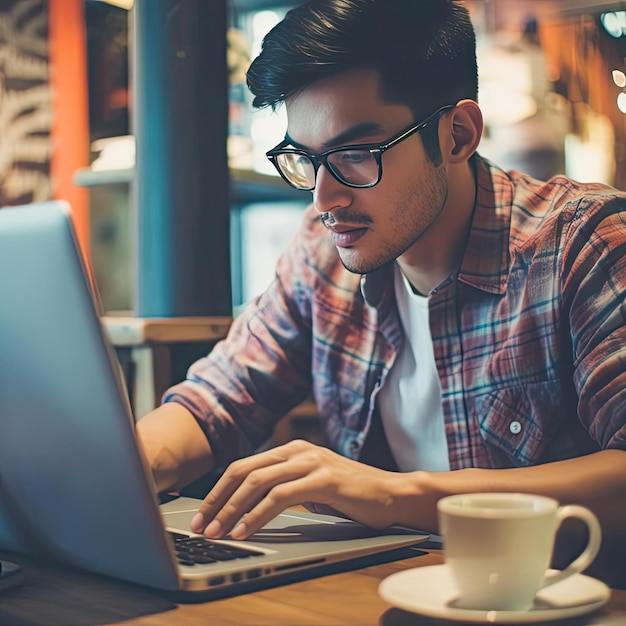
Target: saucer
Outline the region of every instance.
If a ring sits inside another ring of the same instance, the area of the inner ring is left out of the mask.
[[[441,619],[488,624],[526,624],[563,619],[588,613],[604,605],[610,597],[610,590],[602,581],[580,574],[574,575],[560,582],[545,588],[538,593],[534,606],[529,611],[493,611],[466,609],[453,605],[458,595],[448,565],[440,565],[420,567],[395,573],[382,581],[379,586],[378,591],[382,598],[395,607],[415,613]]]

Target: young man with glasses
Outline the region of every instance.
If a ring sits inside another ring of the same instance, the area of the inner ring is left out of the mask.
[[[245,538],[287,506],[308,502],[378,528],[398,523],[437,532],[436,501],[446,494],[477,491],[528,491],[586,505],[598,514],[607,537],[626,527],[626,196],[601,184],[582,185],[561,176],[543,183],[516,172],[505,173],[476,153],[483,127],[477,96],[475,37],[468,13],[458,0],[308,0],[293,10],[267,36],[247,75],[255,106],[287,106],[287,137],[267,155],[287,183],[313,195],[301,229],[279,262],[275,281],[234,323],[228,338],[189,370],[187,380],[169,390],[161,407],[138,423],[138,431],[160,489],[178,488],[214,468],[228,468],[208,495],[192,526],[209,537]],[[253,455],[280,418],[312,392],[329,447],[298,441]]]

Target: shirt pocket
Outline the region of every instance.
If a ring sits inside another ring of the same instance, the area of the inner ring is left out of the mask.
[[[562,420],[561,387],[560,379],[548,381],[532,383],[495,390],[487,395],[479,406],[478,415],[478,426],[491,466],[495,468],[528,466],[549,461]]]

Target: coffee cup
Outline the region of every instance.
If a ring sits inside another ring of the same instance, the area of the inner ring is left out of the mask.
[[[440,499],[437,505],[445,558],[458,592],[455,606],[463,609],[514,611],[531,610],[537,591],[582,571],[589,566],[598,553],[601,541],[601,527],[594,514],[585,507],[574,505],[560,506],[555,499],[538,495],[518,493],[473,493],[449,496]],[[581,554],[563,571],[548,570],[558,529],[565,518],[579,518],[589,529],[587,545]]]

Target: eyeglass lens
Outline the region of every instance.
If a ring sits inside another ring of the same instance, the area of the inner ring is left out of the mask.
[[[367,150],[341,150],[327,155],[326,163],[336,177],[346,184],[357,186],[367,186],[377,182],[379,174],[379,167],[376,158]],[[315,186],[315,168],[313,162],[305,155],[294,153],[283,153],[278,155],[277,162],[286,178],[296,187],[310,189]]]

